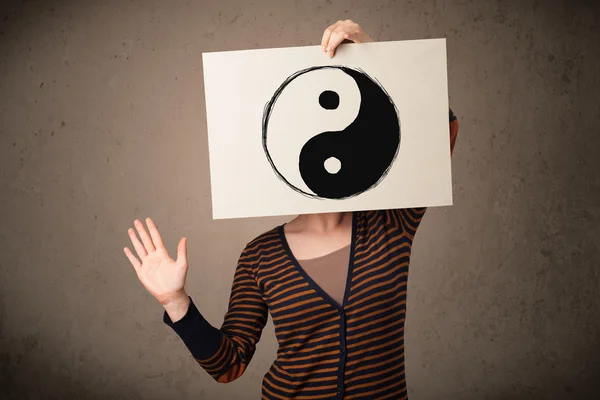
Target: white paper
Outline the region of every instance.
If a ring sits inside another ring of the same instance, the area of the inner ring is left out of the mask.
[[[318,46],[205,53],[203,57],[213,213],[214,219],[452,205],[446,53],[446,39],[420,40],[341,45],[331,60]],[[391,105],[395,108],[398,129],[394,130]],[[389,97],[386,104],[382,92]]]

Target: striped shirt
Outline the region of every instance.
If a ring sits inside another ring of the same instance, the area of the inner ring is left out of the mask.
[[[242,252],[235,273],[227,312],[220,330],[212,326],[201,315],[191,300],[186,316],[173,324],[165,311],[163,319],[181,338],[199,364],[218,382],[229,382],[241,376],[251,360],[270,311],[279,347],[276,359],[264,377],[262,387],[262,399],[407,399],[404,357],[404,327],[406,312],[407,284],[411,248],[416,231],[425,212],[425,208],[353,212],[349,265],[343,302],[341,306],[311,280],[295,259],[285,238],[283,226],[278,226],[251,241]]]

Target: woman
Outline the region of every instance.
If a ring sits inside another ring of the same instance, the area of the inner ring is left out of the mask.
[[[263,379],[262,399],[393,399],[406,398],[403,337],[409,257],[414,236],[426,208],[302,215],[261,235],[249,243],[242,252],[235,274],[227,312],[221,329],[211,326],[202,316],[184,289],[187,270],[186,237],[179,240],[177,260],[170,259],[152,219],[147,219],[149,234],[139,220],[134,223],[143,243],[130,228],[128,232],[141,262],[125,247],[125,253],[134,267],[141,282],[165,309],[164,320],[182,339],[198,363],[218,382],[230,382],[242,375],[253,355],[270,311],[279,345],[276,359]],[[333,58],[337,46],[347,39],[356,43],[373,41],[355,22],[339,21],[325,30],[322,40],[323,51]],[[458,133],[458,122],[450,109],[451,153]]]

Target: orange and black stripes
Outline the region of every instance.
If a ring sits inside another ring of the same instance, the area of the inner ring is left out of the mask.
[[[271,313],[279,346],[276,359],[263,379],[262,399],[400,399],[407,398],[404,359],[404,331],[409,263],[413,239],[426,208],[411,209],[359,212],[353,214],[352,243],[344,302],[341,307],[304,272],[291,252],[281,226],[264,233],[248,244],[242,253],[235,274],[227,313],[220,329],[214,328],[204,320],[192,302],[185,317],[173,325],[165,312],[165,320],[182,338],[200,365],[218,382],[229,382],[241,376],[251,359],[267,319],[267,312]]]

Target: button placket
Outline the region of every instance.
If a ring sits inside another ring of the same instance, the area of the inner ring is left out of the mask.
[[[340,367],[338,372],[337,397],[339,399],[343,398],[344,373],[345,369],[346,355],[346,323],[345,318],[346,316],[344,310],[341,308],[337,310],[340,317],[340,345],[339,349],[340,359]]]

